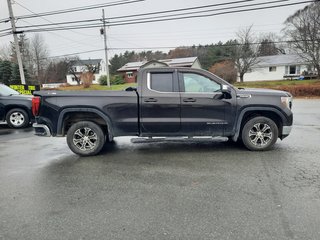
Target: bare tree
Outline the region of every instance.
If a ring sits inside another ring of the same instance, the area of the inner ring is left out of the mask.
[[[4,45],[0,46],[0,60],[10,60],[10,46],[8,45]]]
[[[257,39],[256,38],[253,34],[252,31],[252,26],[249,27],[244,29],[239,30],[237,34],[237,36],[236,43],[234,47],[232,56],[240,78],[240,82],[244,82],[244,76],[251,68],[252,67],[258,63],[258,54],[259,44],[256,43]]]
[[[301,58],[305,60],[317,70],[318,77],[320,78],[320,2],[317,1],[294,13],[293,15],[286,19],[285,24],[286,25],[284,31],[286,35],[290,38],[290,44],[292,48]]]
[[[286,47],[287,46],[282,43],[278,43],[280,42],[280,38],[277,34],[270,32],[269,33],[263,34],[260,35],[260,45],[258,50],[259,56],[267,56],[284,54],[286,53],[285,49]]]
[[[67,65],[68,69],[68,73],[72,75],[73,75],[74,79],[77,83],[79,86],[81,82],[81,71],[78,71],[77,67],[73,65],[75,65],[75,63],[79,62],[79,57],[77,56],[73,56],[75,57],[66,58],[65,61]]]
[[[45,69],[47,65],[47,58],[49,54],[48,51],[47,45],[46,45],[43,37],[39,34],[35,34],[32,38],[30,44],[30,52],[31,52],[34,65],[35,69],[34,70],[34,74],[39,82],[42,80],[45,74]]]

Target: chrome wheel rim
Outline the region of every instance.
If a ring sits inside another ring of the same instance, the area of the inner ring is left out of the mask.
[[[86,127],[84,127],[76,130],[73,136],[73,143],[76,147],[82,151],[86,151],[94,149],[96,147],[98,138],[96,133],[90,128]]]
[[[263,147],[269,144],[271,141],[273,137],[272,129],[271,128],[268,124],[264,123],[256,123],[250,130],[249,132],[249,136],[250,142],[254,145],[258,147]]]
[[[20,112],[13,112],[10,116],[9,121],[10,119],[10,122],[12,125],[17,127],[23,125],[25,121],[25,119],[24,115]]]

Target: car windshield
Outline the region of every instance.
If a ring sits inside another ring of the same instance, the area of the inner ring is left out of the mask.
[[[0,85],[0,95],[5,96],[15,95],[19,95],[20,93],[16,91],[5,85],[1,84]]]

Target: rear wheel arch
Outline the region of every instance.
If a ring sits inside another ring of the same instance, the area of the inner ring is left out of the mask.
[[[65,136],[68,131],[72,125],[78,122],[83,121],[87,121],[92,122],[98,125],[105,133],[109,140],[113,138],[113,134],[112,123],[109,117],[101,112],[101,111],[95,109],[83,108],[79,109],[77,108],[73,108],[71,109],[66,109],[62,110],[59,116],[58,122],[57,135]]]
[[[22,105],[7,105],[5,108],[5,115],[10,111],[13,109],[21,109],[27,112],[28,116],[31,120],[32,116],[32,114],[30,108],[26,107],[28,106]]]

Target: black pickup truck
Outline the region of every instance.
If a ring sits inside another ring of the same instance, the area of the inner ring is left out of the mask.
[[[137,81],[137,88],[130,87],[123,91],[93,91],[89,92],[45,91],[34,92],[33,111],[37,122],[33,125],[36,135],[47,136],[67,136],[67,144],[74,153],[84,156],[97,154],[107,142],[118,136],[136,136],[149,138],[158,137],[172,137],[191,138],[201,136],[222,136],[234,141],[241,141],[249,150],[269,150],[279,138],[282,139],[289,135],[292,126],[293,116],[291,111],[292,97],[288,92],[270,90],[244,89],[237,89],[222,79],[204,70],[185,68],[152,68],[139,70]]]

